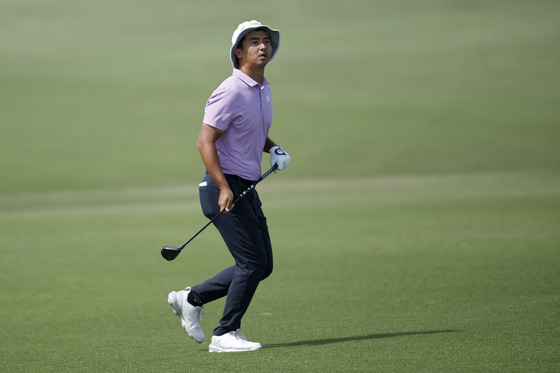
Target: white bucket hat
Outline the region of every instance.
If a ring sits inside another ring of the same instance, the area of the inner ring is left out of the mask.
[[[262,24],[255,20],[240,23],[234,32],[232,36],[232,46],[230,50],[230,57],[233,67],[237,69],[239,68],[238,60],[234,53],[234,50],[237,46],[242,38],[250,32],[256,29],[263,28],[267,30],[269,34],[271,39],[272,49],[271,60],[275,55],[278,50],[280,43],[280,32],[267,26]]]

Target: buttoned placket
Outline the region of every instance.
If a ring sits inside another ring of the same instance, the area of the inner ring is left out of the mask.
[[[264,91],[264,85],[259,85],[260,95],[260,105],[261,117],[264,123],[265,118],[263,117],[265,116],[264,111],[263,97]]]

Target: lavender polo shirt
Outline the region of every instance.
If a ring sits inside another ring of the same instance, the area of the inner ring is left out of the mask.
[[[221,83],[208,100],[205,109],[203,123],[221,130],[225,131],[215,143],[223,172],[227,174],[233,174],[249,180],[257,180],[261,175],[261,161],[265,143],[272,120],[272,113],[271,90],[265,78],[262,85],[258,83],[238,69],[234,69],[232,75]]]

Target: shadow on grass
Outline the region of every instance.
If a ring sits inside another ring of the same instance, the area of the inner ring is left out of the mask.
[[[403,332],[379,334],[371,334],[360,336],[348,337],[334,338],[311,340],[294,342],[265,345],[264,347],[269,348],[294,347],[295,346],[315,346],[354,341],[359,341],[377,339],[389,338],[405,336],[424,335],[457,332],[459,330],[435,330],[433,331]]]

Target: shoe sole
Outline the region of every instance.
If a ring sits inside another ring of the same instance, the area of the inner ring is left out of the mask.
[[[209,346],[209,352],[223,353],[224,351],[225,353],[232,352],[245,352],[256,351],[262,349],[262,346],[252,349],[225,349],[220,347],[214,346],[212,344],[210,345]]]
[[[192,338],[195,342],[199,343],[199,344],[203,342],[203,340],[198,340],[194,338],[194,337],[189,331],[186,326],[186,322],[183,317],[181,310],[177,302],[177,292],[174,291],[168,294],[168,303],[173,309],[174,314],[180,318],[182,327],[184,328],[190,338]]]

